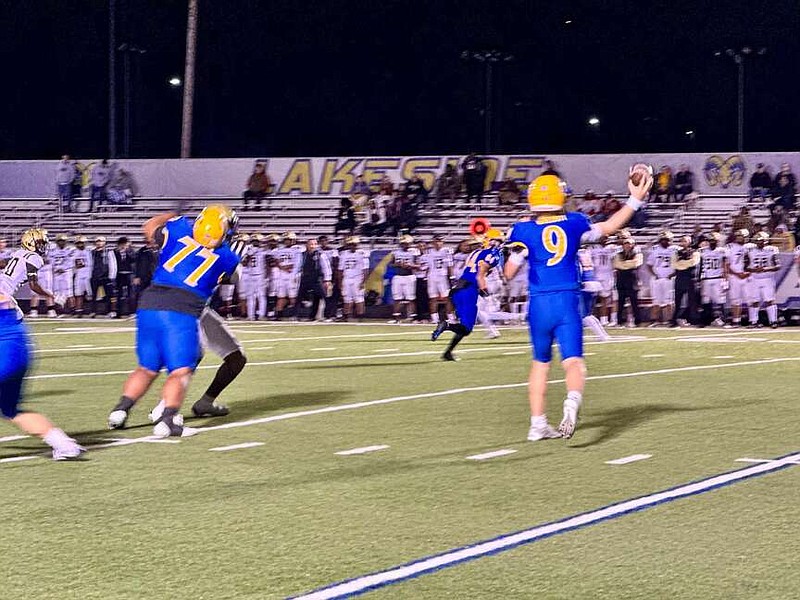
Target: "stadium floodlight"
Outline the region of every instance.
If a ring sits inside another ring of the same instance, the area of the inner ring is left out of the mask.
[[[494,93],[493,74],[493,70],[498,63],[508,63],[514,60],[514,55],[495,49],[487,50],[465,50],[460,53],[461,59],[467,61],[473,61],[483,64],[485,77],[483,114],[484,118],[484,150],[487,154],[491,152],[492,148],[493,97]]]
[[[168,81],[169,84],[173,87],[178,87],[182,84],[182,80],[178,77],[176,76],[172,76]]]
[[[737,150],[742,153],[744,142],[744,125],[745,75],[745,62],[756,56],[764,56],[767,52],[767,47],[762,47],[755,48],[745,45],[739,48],[727,48],[723,51],[718,49],[713,53],[715,57],[721,57],[726,56],[732,59],[737,66],[738,77],[737,110]]]
[[[593,116],[588,119],[587,123],[592,127],[598,127],[600,124],[600,119],[595,116]]]
[[[685,133],[685,135],[689,136],[693,136],[695,132],[692,130],[686,130]]]

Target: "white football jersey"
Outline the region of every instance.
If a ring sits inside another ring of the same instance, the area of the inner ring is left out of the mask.
[[[591,248],[590,252],[596,275],[599,279],[608,279],[613,278],[613,258],[620,251],[615,245],[607,245],[605,246],[595,246]]]
[[[338,271],[342,272],[342,277],[349,280],[354,279],[362,279],[365,270],[369,268],[369,259],[367,253],[363,250],[358,249],[354,250],[344,250],[339,255]]]
[[[302,265],[303,255],[304,249],[297,245],[289,247],[283,246],[272,251],[272,254],[284,271],[288,265],[291,267],[290,273],[298,273]]]
[[[321,254],[325,256],[328,260],[328,261],[332,268],[335,264],[335,260],[339,258],[339,253],[338,249],[334,248],[330,248],[324,249],[320,248]]]
[[[416,264],[418,253],[416,249],[403,250],[401,247],[392,251],[394,265],[399,275],[413,275],[412,266]]]
[[[427,265],[429,278],[446,279],[449,277],[450,269],[453,265],[453,256],[452,251],[448,248],[443,247],[440,249],[430,249],[420,258]]]
[[[647,263],[653,270],[657,278],[661,279],[670,277],[675,272],[672,263],[673,259],[677,252],[677,248],[671,245],[664,249],[660,244],[652,247],[649,254]]]
[[[452,257],[452,272],[456,277],[460,276],[463,271],[464,267],[469,256],[469,253],[455,252]]]
[[[707,247],[700,250],[700,279],[713,279],[722,277],[723,273],[723,264],[726,252],[723,248],[718,247],[713,250]]]
[[[727,245],[726,250],[726,259],[728,263],[730,271],[734,273],[743,273],[745,270],[745,256],[749,248],[753,246],[752,244],[739,244],[734,242]]]
[[[85,276],[87,277],[91,275],[93,262],[92,250],[87,248],[82,249],[74,248],[72,254],[72,259],[74,267],[75,275],[81,277]]]
[[[266,273],[266,253],[262,248],[251,246],[246,247],[242,256],[241,262],[242,268],[242,275],[246,278],[263,278]]]
[[[49,252],[49,258],[53,267],[54,273],[58,274],[59,270],[63,273],[71,270],[73,266],[73,257],[74,249],[69,247],[61,248],[57,247]]]
[[[766,268],[778,265],[778,249],[774,246],[766,245],[762,249],[754,245],[747,250],[747,262],[749,267]],[[775,275],[775,271],[769,271],[765,272],[754,272],[751,277],[755,279],[772,279]]]
[[[24,249],[18,249],[11,254],[5,267],[0,274],[0,310],[18,309],[16,302],[13,297],[22,286],[28,282],[30,276],[36,274],[43,266],[43,258],[37,254]]]

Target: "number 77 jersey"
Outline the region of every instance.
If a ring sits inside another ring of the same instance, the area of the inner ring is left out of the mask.
[[[239,263],[239,258],[226,242],[214,249],[202,247],[192,236],[193,225],[186,217],[176,217],[166,223],[157,234],[158,241],[162,241],[158,264],[153,279],[153,284],[188,291],[206,301],[212,296],[216,287],[223,276],[232,274]]]
[[[515,224],[508,238],[508,243],[521,243],[528,248],[529,276],[529,289],[531,294],[565,291],[580,291],[580,273],[577,261],[577,254],[581,244],[581,237],[591,229],[590,221],[581,213],[567,213],[562,215],[542,216],[530,221]]]

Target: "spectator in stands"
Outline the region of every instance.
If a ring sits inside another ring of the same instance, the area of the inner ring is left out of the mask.
[[[655,178],[654,184],[651,191],[651,199],[657,201],[668,202],[670,197],[674,197],[674,180],[671,168],[667,165],[663,165],[656,175]]]
[[[787,223],[786,216],[786,212],[782,205],[776,203],[771,206],[770,211],[770,217],[767,222],[766,225],[767,232],[771,235],[779,225],[784,225]]]
[[[159,247],[155,240],[151,239],[137,250],[135,257],[135,263],[133,285],[134,306],[132,308],[134,311],[138,303],[139,295],[150,285],[157,265],[159,253]]]
[[[393,195],[395,190],[394,184],[388,175],[384,175],[380,182],[379,191],[380,194],[389,195]]]
[[[246,189],[243,194],[244,206],[245,211],[249,210],[249,201],[253,200],[255,210],[261,210],[262,201],[269,195],[272,184],[266,170],[266,165],[262,162],[256,162],[253,171],[247,180]]]
[[[634,325],[639,327],[641,320],[638,299],[639,279],[638,281],[637,269],[643,265],[643,255],[636,247],[633,238],[627,237],[622,239],[622,246],[620,252],[613,258],[613,266],[616,271],[616,284],[618,295],[618,325],[623,326],[627,322],[624,311],[626,300],[629,300]]]
[[[347,231],[351,235],[353,234],[356,226],[356,219],[353,205],[349,198],[342,198],[337,214],[337,221],[334,228],[334,235],[338,234],[339,231]]]
[[[440,202],[446,196],[451,202],[455,202],[461,190],[461,179],[454,165],[448,163],[442,173],[437,180],[436,185],[436,189],[437,201]]]
[[[74,177],[72,183],[72,196],[73,200],[81,197],[82,193],[83,185],[83,174],[86,168],[78,161],[74,159],[75,172]],[[75,208],[77,212],[77,204]]]
[[[123,168],[113,170],[107,190],[108,199],[110,204],[119,205],[128,205],[132,204],[132,200],[138,193],[138,187],[131,173]]]
[[[794,210],[796,198],[796,190],[793,181],[793,175],[782,172],[776,178],[774,186],[772,190],[772,197],[774,202],[773,206],[780,206],[786,211]]]
[[[510,206],[512,207],[519,203],[521,196],[521,192],[519,187],[515,181],[510,178],[506,178],[502,183],[499,189],[498,201],[501,206]]]
[[[563,180],[560,173],[556,168],[555,163],[551,160],[543,160],[543,170],[541,175],[554,175],[559,178]]]
[[[753,231],[754,222],[750,214],[750,209],[746,206],[742,206],[738,214],[734,217],[732,225],[732,230],[737,231],[745,228],[749,233]]]
[[[367,205],[368,200],[371,194],[370,188],[369,187],[364,180],[362,175],[358,175],[356,178],[349,197],[355,209],[359,210]]]
[[[306,249],[302,256],[302,261],[300,269],[300,283],[298,293],[298,301],[305,303],[310,301],[310,312],[308,320],[312,321],[316,320],[320,301],[332,292],[332,270],[328,257],[319,250],[317,239],[311,238],[306,241]]]
[[[402,230],[409,232],[413,232],[416,227],[418,219],[416,206],[406,197],[401,195],[397,197],[394,203],[394,212],[395,218],[393,223],[394,233],[396,235]]]
[[[59,162],[57,166],[56,175],[57,192],[61,207],[64,212],[72,212],[73,190],[72,185],[77,173],[77,170],[74,162],[69,155],[65,154]]]
[[[765,163],[757,163],[755,172],[751,176],[749,183],[749,200],[751,201],[758,197],[761,199],[762,204],[766,202],[770,195],[773,185],[772,179],[764,164]]]
[[[602,204],[602,213],[595,219],[598,221],[604,221],[617,212],[621,207],[620,201],[616,198],[613,190],[608,190]]]
[[[769,242],[781,252],[793,252],[795,248],[795,238],[793,233],[789,232],[787,225],[781,224],[776,226]]]
[[[693,229],[691,236],[691,244],[692,248],[699,249],[702,244],[706,241],[706,237],[704,233],[702,224],[696,224]]]
[[[468,205],[473,197],[476,199],[477,207],[480,208],[482,200],[487,169],[485,164],[481,158],[471,152],[464,160],[461,165],[467,195],[466,200]]]
[[[362,228],[365,235],[370,237],[383,235],[387,226],[387,222],[386,197],[391,201],[391,197],[378,195],[368,201],[366,211],[366,221]]]
[[[95,205],[96,201],[98,208],[106,201],[107,188],[112,174],[112,169],[109,163],[108,159],[103,159],[101,163],[94,166],[91,172],[91,186],[90,203],[88,212],[93,212]]]
[[[118,317],[131,313],[131,300],[133,296],[133,291],[132,286],[135,267],[136,257],[134,252],[127,237],[124,236],[117,239],[117,247],[115,250],[115,255],[117,266],[117,273],[115,285],[116,297],[116,303],[118,311]]]
[[[782,163],[778,177],[782,176],[786,176],[789,180],[790,184],[793,189],[796,189],[797,184],[797,180],[794,174],[791,169],[790,163]]]
[[[404,194],[415,206],[427,202],[428,194],[428,190],[426,189],[422,180],[418,175],[413,175],[406,183],[404,187]]]
[[[587,189],[579,204],[579,211],[587,216],[591,219],[598,213],[601,208],[601,202],[592,189]]]
[[[677,202],[684,202],[686,196],[694,191],[694,175],[686,164],[681,164],[679,170],[675,175],[674,184],[674,194]]]

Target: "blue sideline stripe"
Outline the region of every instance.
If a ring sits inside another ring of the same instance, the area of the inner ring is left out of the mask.
[[[426,557],[385,570],[334,583],[292,598],[296,600],[331,600],[351,597],[480,558],[503,552],[544,539],[684,498],[701,494],[749,479],[797,465],[800,458],[800,453],[791,453],[762,464],[717,475],[667,489],[651,494],[611,504],[597,509],[501,536]]]

